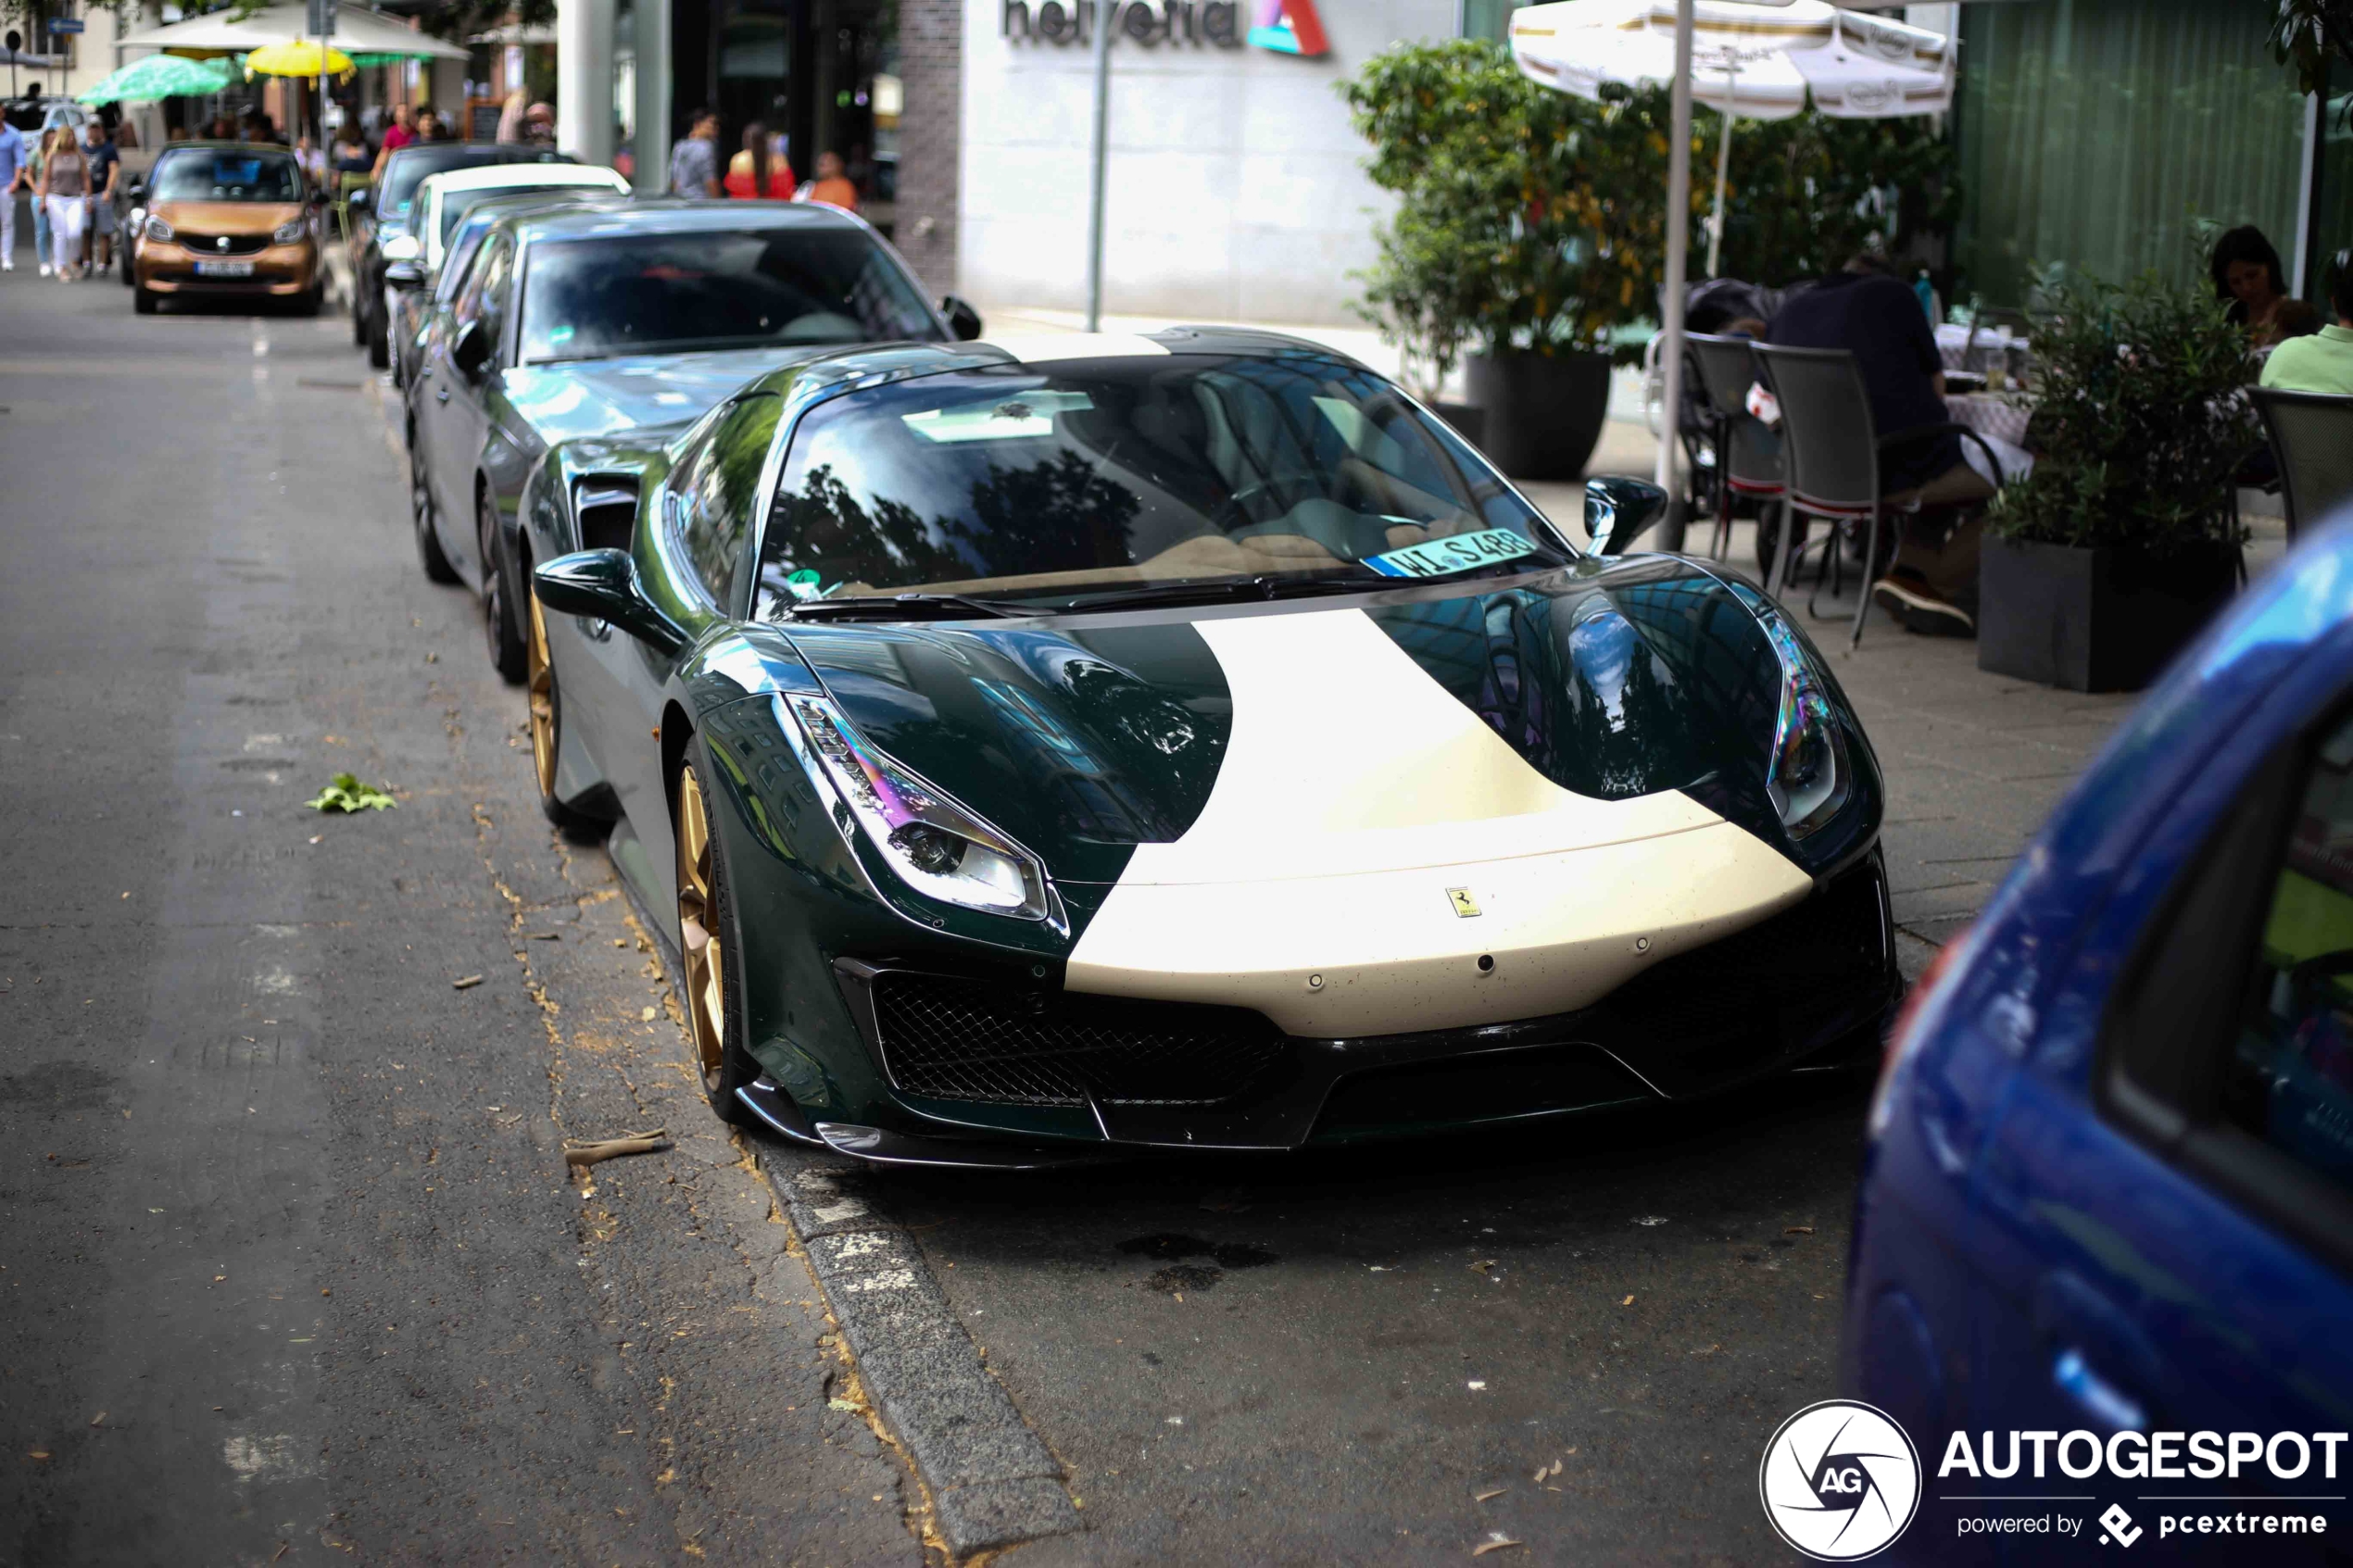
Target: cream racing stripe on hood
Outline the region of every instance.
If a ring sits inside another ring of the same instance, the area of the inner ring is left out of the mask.
[[[1678,791],[1609,802],[1567,792],[1536,771],[1358,609],[1203,620],[1194,624],[1219,661],[1233,697],[1232,737],[1202,813],[1176,842],[1141,845],[1072,952],[1065,982],[1071,991],[1254,1006],[1295,1035],[1340,1036],[1465,1026],[1563,1012],[1592,1002],[1652,963],[1718,938],[1803,899],[1812,882],[1785,857]]]

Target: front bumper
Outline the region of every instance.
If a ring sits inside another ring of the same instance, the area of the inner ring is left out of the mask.
[[[1288,1036],[1251,1012],[1026,990],[1006,981],[843,959],[835,973],[900,1114],[887,1128],[766,1118],[782,1129],[859,1157],[895,1162],[1020,1166],[1151,1149],[1284,1150],[1541,1120],[1630,1104],[1698,1098],[1817,1061],[1861,1040],[1870,1048],[1901,996],[1881,858],[1876,850],[1809,899],[1752,926],[1654,966],[1589,1006],[1552,1016],[1461,1028],[1338,1038]]]
[[[315,288],[320,273],[315,244],[307,241],[292,245],[271,245],[256,253],[224,258],[238,265],[251,265],[250,274],[233,277],[199,274],[197,263],[225,259],[195,253],[177,244],[142,239],[135,268],[138,284],[155,293],[164,295],[193,294],[283,297],[300,295]]]

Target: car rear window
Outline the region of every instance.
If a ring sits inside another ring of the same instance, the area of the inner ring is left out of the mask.
[[[398,149],[386,168],[381,212],[406,213],[413,200],[418,185],[430,175],[453,169],[507,163],[570,163],[575,161],[569,155],[545,150],[527,150],[510,146],[453,144]]]
[[[522,358],[524,363],[697,350],[939,339],[940,329],[911,278],[862,229],[794,225],[749,230],[623,232],[539,242],[532,247],[523,310]]]

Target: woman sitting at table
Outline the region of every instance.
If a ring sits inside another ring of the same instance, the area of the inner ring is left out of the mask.
[[[2269,347],[2283,340],[2289,323],[2283,310],[2291,301],[2278,253],[2259,229],[2250,225],[2229,230],[2219,239],[2208,264],[2218,300],[2229,303],[2228,320],[2246,328],[2256,347]]]

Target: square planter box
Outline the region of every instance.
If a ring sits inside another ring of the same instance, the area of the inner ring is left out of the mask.
[[[2159,558],[2124,547],[2073,547],[1987,536],[1982,549],[1978,663],[1981,670],[2084,692],[2132,691],[2147,685],[2229,599],[2236,584],[2236,552],[2222,546],[2203,547]]]

